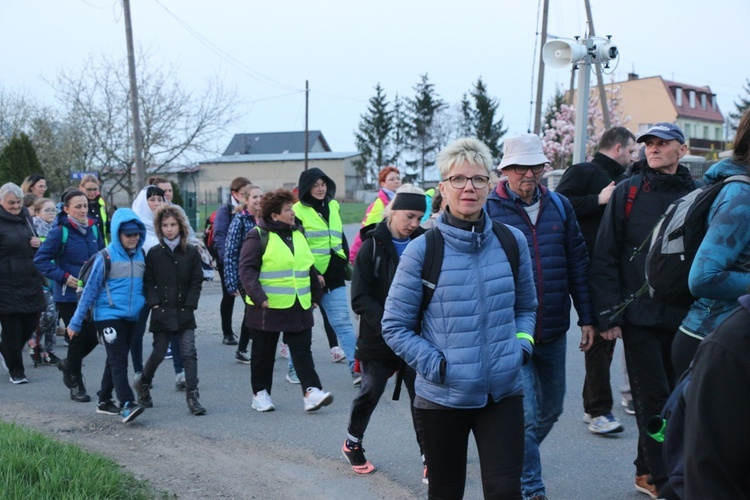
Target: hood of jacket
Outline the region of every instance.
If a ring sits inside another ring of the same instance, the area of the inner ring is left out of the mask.
[[[20,213],[17,215],[12,214],[0,206],[0,219],[12,223],[19,223],[28,224],[33,232],[33,228],[29,212],[26,207],[22,207]]]
[[[736,163],[730,159],[725,159],[711,166],[705,173],[703,177],[703,181],[706,185],[711,184],[721,179],[735,175],[750,175],[750,169],[743,165]]]
[[[133,221],[137,223],[140,229],[140,237],[136,248],[136,252],[141,250],[144,244],[146,236],[146,228],[143,222],[133,210],[128,208],[119,208],[115,212],[111,222],[111,228],[112,240],[108,247],[111,253],[117,253],[124,257],[128,256],[128,253],[120,242],[119,233],[120,226],[124,223],[129,221]]]
[[[300,174],[298,185],[299,189],[299,199],[301,203],[309,206],[319,204],[321,201],[327,203],[334,199],[336,191],[336,186],[334,181],[318,168],[310,168]],[[327,186],[327,190],[324,200],[317,200],[310,195],[310,191],[315,182],[322,178]]]

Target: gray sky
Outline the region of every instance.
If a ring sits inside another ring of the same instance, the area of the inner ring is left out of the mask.
[[[152,64],[176,63],[183,84],[198,92],[215,75],[228,87],[238,90],[238,120],[215,147],[221,152],[234,133],[304,130],[304,80],[310,80],[310,129],[321,129],[334,151],[354,151],[354,132],[378,81],[389,95],[411,96],[421,74],[427,73],[441,99],[455,105],[481,75],[492,95],[500,99],[500,110],[511,135],[523,132],[529,127],[533,72],[537,65],[534,52],[538,19],[538,0],[448,0],[315,1],[165,0],[131,0],[133,28],[136,45],[150,52]],[[629,1],[591,0],[597,36],[611,34],[622,55],[614,72],[616,82],[633,70],[642,77],[657,76],[695,85],[709,85],[717,97],[722,113],[732,112],[746,78],[750,77],[750,60],[743,43],[750,14],[749,0],[698,1],[633,0]],[[53,104],[54,92],[44,80],[53,80],[61,68],[78,69],[88,55],[126,56],[121,2],[117,0],[0,0],[0,84],[9,90],[25,92],[42,103]],[[585,33],[584,0],[551,0],[548,33],[567,38]],[[547,68],[545,79],[545,102],[558,86],[568,87],[570,71]]]

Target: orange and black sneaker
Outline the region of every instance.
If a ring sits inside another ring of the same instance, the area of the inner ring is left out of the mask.
[[[352,467],[353,471],[358,474],[369,474],[375,471],[377,469],[366,458],[364,454],[364,450],[361,443],[355,443],[347,439],[342,446],[342,454]]]

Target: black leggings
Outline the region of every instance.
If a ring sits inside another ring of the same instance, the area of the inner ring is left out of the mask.
[[[675,381],[679,380],[683,373],[688,369],[701,342],[702,340],[689,335],[678,329],[674,337],[671,350],[672,365],[674,369]]]

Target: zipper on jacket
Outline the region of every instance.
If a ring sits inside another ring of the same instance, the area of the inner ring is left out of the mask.
[[[538,303],[536,324],[535,331],[535,342],[541,342],[542,333],[543,301],[543,289],[544,291],[542,276],[541,260],[537,235],[536,230],[536,225],[532,223],[528,213],[521,207],[517,208],[527,223],[531,230],[532,238],[535,254],[534,261],[537,272],[537,276],[536,280],[537,286],[537,297]],[[541,214],[545,205],[541,196],[539,202],[540,206],[538,211],[537,220]]]

